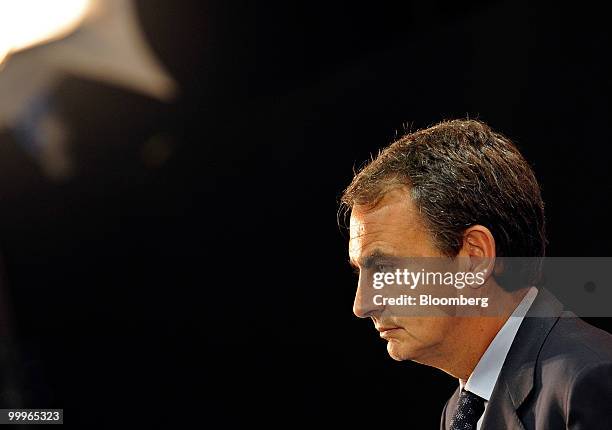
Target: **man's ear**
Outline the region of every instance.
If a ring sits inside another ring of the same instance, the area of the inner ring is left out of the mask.
[[[480,272],[485,273],[485,279],[492,275],[495,266],[496,254],[495,240],[491,232],[487,227],[480,225],[474,225],[465,230],[463,237],[463,242],[462,247],[459,252],[459,256],[469,261],[470,271],[475,273]]]

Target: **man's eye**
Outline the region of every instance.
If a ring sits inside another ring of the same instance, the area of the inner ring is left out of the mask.
[[[387,266],[383,264],[377,264],[375,267],[376,272],[380,273],[384,273],[384,272],[388,271],[388,266]]]

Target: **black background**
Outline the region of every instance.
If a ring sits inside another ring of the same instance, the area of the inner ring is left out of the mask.
[[[403,133],[456,117],[479,118],[514,139],[535,169],[547,206],[550,256],[605,256],[609,254],[611,49],[606,13],[587,4],[429,1],[392,3],[243,1],[139,1],[137,8],[148,41],[181,86],[180,98],[168,105],[118,88],[75,78],[67,79],[54,91],[58,109],[71,129],[71,152],[78,174],[61,184],[45,178],[8,131],[0,135],[0,239],[4,270],[4,401],[6,405],[66,408],[67,422],[90,422],[92,427],[116,428],[118,419],[150,426],[196,422],[211,428],[336,424],[340,426],[391,425],[406,428],[437,428],[440,410],[458,383],[440,370],[391,360],[370,322],[351,315],[356,278],[347,264],[346,235],[336,226],[337,197],[350,180],[354,168]],[[153,163],[147,153],[157,141],[171,154]],[[601,318],[592,322],[610,330],[611,323]]]

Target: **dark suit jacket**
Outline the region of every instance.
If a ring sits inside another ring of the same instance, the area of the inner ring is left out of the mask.
[[[521,325],[507,356],[484,415],[481,430],[530,429],[545,430],[570,429],[574,430],[595,429],[612,429],[612,335],[588,324],[572,313],[564,310],[560,302],[546,289],[540,288],[537,296]],[[444,406],[440,426],[441,430],[448,429],[455,409],[459,393],[459,387]]]

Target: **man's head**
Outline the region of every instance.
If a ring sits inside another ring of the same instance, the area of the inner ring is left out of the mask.
[[[481,122],[470,120],[456,120],[441,123],[435,126],[406,135],[386,148],[357,174],[342,196],[342,204],[351,210],[349,255],[362,274],[364,261],[371,263],[382,255],[405,257],[482,257],[492,259],[496,257],[543,257],[545,247],[544,212],[539,186],[529,165],[510,141]],[[446,353],[442,345],[449,342],[451,332],[459,326],[452,318],[406,318],[394,317],[392,321],[384,321],[382,309],[362,301],[357,293],[354,312],[359,316],[372,318],[379,329],[399,327],[381,335],[389,340],[388,350],[395,359],[422,359],[429,354]],[[526,286],[537,279],[538,266],[523,268],[519,282],[506,282],[500,274],[498,281],[508,291]]]

